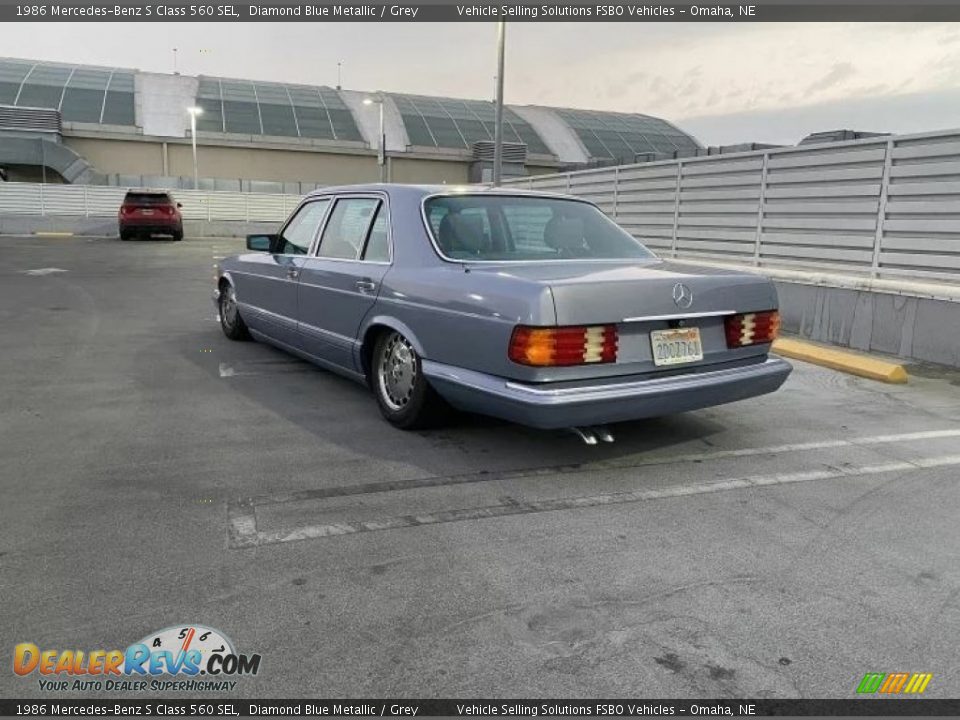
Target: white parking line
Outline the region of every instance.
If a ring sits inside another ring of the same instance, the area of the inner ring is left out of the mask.
[[[841,440],[832,440],[787,444],[757,448],[746,448],[710,451],[670,456],[666,458],[652,458],[636,460],[625,460],[626,465],[613,461],[606,463],[602,462],[597,465],[601,467],[631,467],[680,462],[687,462],[736,457],[745,457],[824,449],[860,446],[868,446],[891,443],[960,437],[960,428],[889,435],[883,435]]]
[[[42,276],[51,274],[68,272],[67,270],[59,268],[50,267],[48,268],[42,268],[20,271],[23,274],[34,276]]]
[[[568,475],[589,473],[605,470],[617,470],[715,460],[733,457],[743,457],[836,448],[874,445],[956,437],[960,437],[960,428],[892,435],[870,436],[848,440],[830,440],[762,447],[721,450],[676,455],[603,460],[586,464],[552,466],[502,471],[488,471],[457,475],[437,476],[314,489],[247,498],[244,502],[252,506],[270,505],[345,496],[397,491],[498,480],[528,478],[561,474]]]
[[[912,461],[901,461],[871,466],[849,467],[731,479],[716,482],[680,486],[656,490],[641,490],[505,504],[420,514],[389,517],[380,519],[307,526],[291,530],[264,532],[256,531],[256,520],[250,514],[231,513],[230,544],[236,548],[258,546],[343,535],[408,528],[445,523],[631,503],[735,490],[849,477],[859,477],[892,472],[960,465],[960,455],[948,455]]]
[[[838,467],[827,465],[815,470],[724,479],[708,483],[693,483],[660,489],[647,489],[531,501],[512,501],[504,504],[390,517],[380,519],[305,526],[290,530],[262,532],[257,529],[256,507],[336,497],[391,492],[476,482],[485,482],[562,473],[593,472],[599,469],[667,465],[711,459],[815,450],[830,448],[864,446],[958,437],[960,428],[850,439],[788,444],[763,448],[746,448],[686,454],[667,458],[647,458],[634,461],[628,465],[603,463],[492,473],[477,473],[455,476],[420,478],[311,490],[250,498],[231,503],[228,509],[230,547],[240,548],[317,538],[452,522],[618,504],[786,484],[960,465],[960,456],[956,454],[892,462],[876,465]]]

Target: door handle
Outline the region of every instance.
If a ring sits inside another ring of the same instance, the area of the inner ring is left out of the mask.
[[[356,280],[356,288],[361,292],[370,292],[376,289],[376,283],[368,279]]]
[[[287,278],[293,280],[297,279],[299,276],[299,270],[295,268],[289,268],[287,271]]]

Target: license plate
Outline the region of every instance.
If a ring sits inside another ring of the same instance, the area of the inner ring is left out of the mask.
[[[155,212],[151,209],[141,209],[141,214],[146,215],[151,215]]]
[[[651,331],[650,335],[654,362],[658,366],[674,365],[698,361],[703,359],[703,352],[700,337],[699,328],[693,327]]]

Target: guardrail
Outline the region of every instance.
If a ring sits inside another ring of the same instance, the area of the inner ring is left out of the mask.
[[[919,276],[960,281],[960,130],[888,137],[613,167],[509,180],[506,185],[574,194],[595,202],[635,236],[663,256],[711,259],[758,266],[823,268],[879,276]]]
[[[44,216],[116,217],[128,188],[30,183],[0,183],[0,214]],[[239,192],[181,190],[172,192],[173,197],[182,204],[182,216],[188,220],[266,222],[279,222],[286,218],[303,196]]]

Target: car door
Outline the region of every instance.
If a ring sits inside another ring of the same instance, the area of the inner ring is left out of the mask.
[[[304,202],[293,214],[282,228],[270,253],[252,253],[241,256],[240,269],[232,272],[238,301],[248,326],[284,344],[297,347],[300,339],[297,329],[297,285],[302,267],[308,256],[331,201],[328,197]]]
[[[358,371],[354,353],[359,328],[364,317],[374,304],[384,275],[389,268],[391,259],[389,210],[386,195],[364,194],[339,196],[329,213],[316,254],[303,263],[298,291],[299,329],[303,349],[321,360],[351,371]]]

